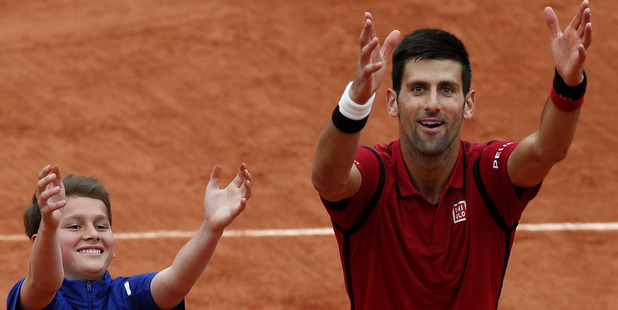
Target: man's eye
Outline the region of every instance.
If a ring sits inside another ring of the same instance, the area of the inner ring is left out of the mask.
[[[424,88],[420,86],[416,86],[412,88],[412,91],[415,93],[422,93],[424,90]]]

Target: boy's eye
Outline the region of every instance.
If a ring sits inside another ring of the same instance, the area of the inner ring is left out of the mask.
[[[110,228],[106,225],[98,225],[97,224],[96,229],[101,230],[107,230]]]
[[[80,227],[80,226],[76,224],[71,224],[73,225],[68,225],[67,228],[72,229],[79,229]]]

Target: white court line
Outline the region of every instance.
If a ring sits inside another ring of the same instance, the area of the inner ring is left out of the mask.
[[[580,231],[584,230],[601,231],[618,230],[618,222],[610,222],[606,223],[555,223],[533,224],[520,224],[516,230],[533,231]]]
[[[334,235],[332,226],[323,228],[291,229],[272,229],[250,230],[230,230],[224,231],[223,237],[262,237],[295,236],[311,236]],[[520,224],[517,229],[519,231],[611,231],[618,230],[618,222],[609,222],[607,223],[552,223],[530,224]],[[191,238],[195,233],[195,231],[151,231],[153,232],[129,233],[114,233],[114,239],[147,239],[170,238]],[[0,241],[10,241],[27,240],[26,235],[0,235]]]

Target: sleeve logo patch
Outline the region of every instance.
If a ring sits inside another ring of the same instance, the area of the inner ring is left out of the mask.
[[[124,284],[124,287],[127,294],[127,296],[131,296],[132,293],[131,292],[130,285],[128,281],[127,280]]]
[[[452,210],[454,224],[455,223],[466,221],[467,215],[467,205],[465,200],[461,201],[460,201],[453,205],[453,212]]]
[[[492,167],[495,169],[499,169],[498,160],[501,156],[503,150],[508,146],[512,144],[514,144],[514,142],[508,142],[510,143],[503,144],[501,148],[500,147],[496,153],[495,153],[493,162]]]

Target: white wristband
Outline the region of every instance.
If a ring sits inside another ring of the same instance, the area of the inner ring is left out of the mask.
[[[376,95],[375,92],[372,96],[365,104],[359,104],[355,102],[350,98],[349,93],[352,83],[353,82],[349,82],[338,104],[340,113],[347,118],[353,120],[361,120],[367,117],[370,113],[372,105]]]

